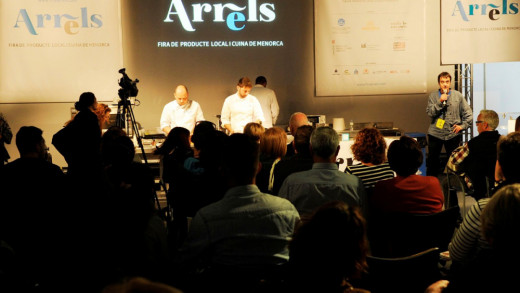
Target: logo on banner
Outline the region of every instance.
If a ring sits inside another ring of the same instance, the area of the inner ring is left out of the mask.
[[[502,0],[501,4],[491,3],[482,3],[464,4],[460,0],[456,2],[452,12],[452,16],[460,16],[465,21],[470,21],[470,18],[474,16],[488,16],[490,20],[498,20],[501,15],[514,15],[518,14],[519,10],[519,2],[512,2],[508,0]]]
[[[224,22],[231,31],[239,31],[243,30],[248,22],[273,22],[276,18],[274,3],[263,3],[258,5],[256,0],[248,0],[246,6],[241,6],[231,3],[201,3],[191,4],[191,10],[188,11],[181,0],[171,0],[171,2],[164,22],[173,22],[177,19],[185,30],[191,32],[196,30],[192,24],[199,23],[210,20],[215,23]],[[191,12],[191,19],[188,12]],[[247,8],[247,15],[245,12]]]
[[[67,14],[38,14],[31,16],[26,9],[20,9],[14,27],[15,28],[25,27],[33,35],[38,35],[39,29],[54,28],[62,28],[68,35],[74,35],[78,33],[81,28],[99,28],[103,26],[102,15],[96,14],[89,15],[87,7],[82,7],[79,12],[78,16]]]

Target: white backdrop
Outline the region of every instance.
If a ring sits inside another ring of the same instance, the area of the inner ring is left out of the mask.
[[[520,24],[519,5],[517,1],[498,0],[482,1],[441,0],[441,56],[442,64],[463,64],[520,61],[520,53],[518,45],[520,43]]]
[[[379,1],[361,0],[356,1],[334,0],[314,1],[315,15],[315,64],[316,96],[401,94],[426,92],[426,71],[425,2],[416,0],[383,0]]]
[[[112,100],[117,97],[118,79],[122,76],[117,72],[122,66],[122,50],[120,4],[119,0],[73,0],[69,1],[53,0],[0,0],[0,103],[57,102],[76,101],[82,91],[93,91],[100,100]]]

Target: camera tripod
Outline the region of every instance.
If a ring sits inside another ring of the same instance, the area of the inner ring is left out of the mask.
[[[139,130],[130,101],[127,97],[121,97],[121,89],[120,94],[121,99],[118,103],[118,108],[116,118],[116,125],[122,129],[130,136],[135,136],[138,145],[141,150],[142,154],[145,164],[148,164],[147,158],[141,138]]]
[[[132,95],[134,98],[137,94],[137,88],[134,84],[138,82],[137,78],[134,83],[129,79],[123,68],[118,72],[123,74],[123,77],[120,82],[121,88],[117,91],[121,101],[118,102],[118,107],[116,117],[116,126],[117,126],[126,131],[127,135],[135,137],[141,152],[145,165],[149,167],[147,158],[142,141],[139,129],[136,122],[135,117],[131,103],[129,99]],[[156,203],[158,210],[162,210],[160,204],[155,187],[154,190],[154,199]]]

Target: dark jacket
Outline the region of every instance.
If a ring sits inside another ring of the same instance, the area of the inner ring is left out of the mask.
[[[486,179],[487,178],[490,187],[494,187],[494,173],[497,156],[497,143],[500,137],[499,131],[486,131],[481,133],[476,137],[472,139],[468,142],[469,151],[469,155],[463,162],[463,168],[473,184],[474,190],[473,197],[478,200],[479,199],[485,197],[487,192]]]
[[[53,136],[52,144],[61,152],[68,164],[69,169],[68,173],[81,173],[88,174],[93,171],[101,171],[101,157],[100,153],[101,131],[97,117],[92,111],[86,110],[79,112],[69,124],[65,128],[66,132],[64,136],[58,138],[57,134]]]

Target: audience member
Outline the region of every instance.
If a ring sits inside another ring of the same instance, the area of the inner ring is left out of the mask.
[[[364,290],[357,289],[353,291],[352,282],[360,278],[367,268],[366,257],[368,250],[368,243],[366,233],[366,225],[359,209],[348,205],[341,201],[334,201],[323,205],[316,210],[308,220],[303,222],[296,230],[292,240],[289,245],[290,256],[288,267],[287,292],[369,292]]]
[[[194,146],[194,157],[188,157],[185,161],[184,168],[194,175],[184,180],[176,180],[175,187],[188,198],[189,198],[193,205],[190,213],[190,217],[194,216],[197,210],[201,207],[221,199],[227,189],[220,170],[222,157],[222,150],[228,137],[222,131],[217,131],[214,124],[208,121],[202,121],[196,124],[191,140]]]
[[[301,126],[305,125],[309,125],[309,121],[307,115],[301,112],[296,112],[291,115],[289,122],[289,130],[291,135],[288,137],[288,141],[287,152],[286,156],[289,157],[293,156],[295,154],[295,150],[293,145],[291,144],[294,138],[297,129]]]
[[[468,187],[471,191],[471,195],[477,200],[487,196],[491,188],[495,185],[494,175],[497,153],[497,143],[501,135],[495,130],[499,123],[499,118],[497,113],[492,110],[481,110],[476,121],[477,129],[479,135],[454,151],[448,160],[447,167],[448,168],[464,176]]]
[[[254,122],[249,122],[244,128],[244,134],[245,134],[251,137],[256,141],[259,143],[261,138],[265,132],[265,128],[261,124]]]
[[[53,137],[53,144],[64,157],[68,165],[68,169],[67,174],[73,176],[77,184],[81,181],[84,185],[88,180],[101,174],[100,142],[101,138],[101,130],[99,126],[99,120],[94,112],[98,104],[95,95],[90,92],[85,92],[80,95],[79,101],[75,103],[75,108],[79,111],[71,122],[65,126],[64,131],[57,132]],[[58,134],[66,134],[62,137]]]
[[[185,238],[187,231],[187,216],[191,215],[191,211],[193,204],[188,200],[184,200],[189,188],[196,189],[196,186],[188,186],[195,181],[195,174],[202,174],[204,170],[200,165],[197,152],[197,158],[194,158],[194,154],[193,150],[190,146],[190,131],[182,127],[174,127],[168,134],[167,138],[159,148],[153,153],[161,155],[161,175],[164,183],[167,184],[166,194],[168,205],[168,209],[172,208],[172,213],[173,219],[170,219],[168,235],[171,246],[176,246]],[[211,130],[215,130],[211,124]],[[184,167],[188,165],[189,170]],[[199,127],[197,131],[200,132],[200,127]]]
[[[217,131],[214,124],[208,121],[202,121],[197,123],[192,136],[192,140],[194,147],[194,157],[187,157],[184,161],[184,167],[176,169],[176,173],[169,183],[167,197],[172,209],[174,219],[170,231],[171,240],[174,247],[181,245],[187,235],[188,223],[188,218],[194,217],[197,211],[208,204],[213,203],[221,199],[227,189],[225,182],[220,170],[223,149],[228,136],[221,131]]]
[[[491,245],[493,256],[493,260],[498,262],[498,264],[481,266],[492,273],[496,279],[491,282],[489,292],[494,289],[497,283],[505,290],[513,288],[516,284],[516,278],[520,272],[517,265],[520,260],[520,252],[517,250],[520,245],[520,215],[518,212],[520,209],[520,184],[515,183],[500,188],[489,202],[484,210],[481,218],[482,224],[482,232],[485,238]],[[499,267],[499,271],[494,269]]]
[[[495,181],[499,183],[495,190],[503,186],[514,183],[520,183],[520,172],[518,167],[520,163],[520,155],[518,152],[520,149],[520,132],[512,132],[506,136],[501,138],[497,144],[497,160],[495,168]]]
[[[96,115],[98,119],[100,129],[104,128],[108,122],[110,118],[111,108],[107,105],[103,103],[97,103],[96,107],[93,111]],[[69,125],[74,119],[74,117],[65,123],[65,126]]]
[[[482,212],[481,221],[481,232],[485,240],[490,246],[476,254],[472,261],[468,262],[467,266],[456,274],[448,277],[449,283],[446,289],[436,291],[449,292],[511,292],[517,285],[517,277],[520,272],[518,268],[518,263],[520,260],[520,254],[518,250],[520,243],[520,216],[518,212],[520,209],[520,184],[516,183],[502,187],[490,198],[481,199],[480,201],[488,201]],[[431,288],[439,283],[435,283]]]
[[[242,133],[246,124],[250,122],[254,122],[262,124],[265,122],[264,115],[261,106],[256,97],[249,95],[252,87],[251,80],[247,77],[243,77],[239,79],[237,86],[237,93],[227,97],[224,102],[221,113],[221,119],[223,127],[227,130],[229,134],[236,133]]]
[[[250,94],[256,97],[261,105],[265,120],[263,124],[265,128],[270,128],[276,125],[276,121],[278,117],[279,113],[279,107],[275,92],[271,89],[267,87],[267,79],[263,76],[258,76],[255,81],[255,86],[251,90]]]
[[[167,234],[162,220],[159,216],[155,206],[155,196],[153,175],[149,166],[134,161],[135,151],[133,143],[129,137],[125,135],[123,136],[107,138],[103,137],[102,152],[105,156],[111,158],[110,165],[105,167],[105,177],[108,184],[110,198],[107,198],[107,204],[114,203],[109,220],[117,228],[112,231],[109,239],[112,239],[110,250],[116,266],[121,277],[134,276],[142,276],[153,279],[165,280],[169,265],[169,253],[167,241]]]
[[[0,168],[7,162],[10,157],[6,149],[4,144],[10,144],[12,139],[12,133],[8,123],[2,114],[1,112],[0,114]]]
[[[427,233],[419,233],[411,231],[413,223],[408,223],[402,226],[405,222],[414,220],[407,219],[412,215],[422,214],[426,215],[433,214],[443,211],[444,197],[439,181],[437,177],[416,175],[423,161],[423,154],[416,139],[406,136],[401,136],[400,139],[392,141],[388,150],[388,158],[390,166],[397,174],[396,178],[378,181],[375,185],[374,191],[368,202],[367,225],[371,251],[374,255],[382,257],[399,257],[411,255],[432,247],[431,242],[437,240],[430,237],[433,228],[424,227]],[[409,236],[411,232],[417,236]],[[446,243],[450,239],[445,239]]]
[[[10,285],[15,286],[16,290],[12,292],[30,292],[37,286],[46,292],[53,292],[69,268],[65,265],[65,257],[70,257],[66,252],[69,246],[68,240],[71,227],[68,226],[73,219],[68,217],[68,201],[65,196],[66,187],[64,175],[60,168],[48,161],[48,148],[42,135],[42,130],[33,126],[22,126],[16,135],[16,145],[20,154],[20,158],[4,166],[0,173],[0,185],[2,189],[0,196],[0,240],[10,247],[14,253],[14,265],[9,268],[3,267],[6,263],[4,258],[0,259],[0,265],[2,269],[2,279],[9,283],[0,284],[0,291],[11,292],[8,288],[3,287]]]
[[[180,172],[184,172],[184,163],[187,158],[193,157],[193,151],[190,145],[190,132],[188,129],[181,127],[174,127],[169,133],[163,144],[154,151],[154,154],[161,155],[162,178],[165,183],[170,184]]]
[[[520,116],[518,116],[515,122],[515,131],[520,131]]]
[[[489,198],[483,198],[478,201],[471,207],[465,216],[462,223],[456,232],[448,248],[452,262],[451,270],[455,275],[458,271],[463,272],[472,262],[480,252],[489,248],[489,244],[483,237],[481,233],[481,216],[482,212],[490,200]],[[499,140],[497,148],[497,162],[496,167],[497,177],[497,181],[503,180],[495,190],[497,190],[504,186],[516,183],[520,183],[520,169],[517,167],[520,166],[520,132],[513,132]]]
[[[312,132],[310,141],[314,164],[311,170],[294,173],[287,177],[281,187],[278,195],[283,198],[287,199],[293,203],[299,212],[302,218],[308,217],[316,208],[330,201],[339,200],[353,206],[360,206],[362,210],[365,208],[366,200],[366,192],[360,179],[353,175],[339,171],[336,163],[336,158],[339,151],[339,137],[335,130],[329,127],[319,127]]]
[[[210,290],[232,292],[230,291],[244,292],[235,287],[240,285],[249,280],[254,279],[288,261],[289,256],[287,246],[299,217],[298,213],[291,203],[278,197],[262,193],[255,184],[255,180],[259,165],[259,145],[245,134],[233,134],[228,139],[223,151],[224,158],[222,168],[229,188],[223,199],[200,209],[193,219],[188,236],[178,253],[179,272],[193,272],[190,269],[210,266],[202,276],[191,284],[201,286],[203,288],[190,288],[197,292]],[[184,286],[175,285],[184,291]],[[181,280],[188,280],[180,276]]]
[[[130,220],[124,219],[126,215],[120,210],[128,208],[130,213],[130,206],[126,201],[133,201],[134,196],[122,197],[123,189],[130,194],[135,190],[133,182],[128,179],[135,175],[143,180],[150,179],[145,174],[133,166],[126,163],[134,158],[135,150],[132,142],[121,128],[113,126],[105,132],[99,143],[100,170],[99,175],[93,176],[81,173],[82,177],[73,177],[69,188],[75,192],[67,200],[67,204],[74,208],[70,210],[74,228],[67,235],[70,244],[68,249],[70,254],[68,262],[68,269],[67,282],[74,284],[84,284],[78,292],[89,292],[98,291],[115,279],[132,274],[131,265],[126,262],[132,260],[138,263],[141,255],[134,251],[134,258],[126,258],[122,256],[138,245],[137,239],[132,239],[127,243],[122,240],[130,234],[126,233],[135,222],[143,219],[142,215],[134,212]],[[140,233],[141,230],[134,226],[134,233]],[[143,265],[141,270],[149,269]],[[99,130],[99,124],[95,123]],[[94,270],[97,274],[91,274]]]
[[[112,126],[107,129],[103,135],[101,139],[100,145],[100,149],[103,149],[105,144],[113,142],[115,139],[121,136],[127,136],[126,132],[120,127],[118,126]],[[104,153],[101,153],[102,159],[102,164],[104,167],[108,166],[112,164],[112,160],[111,154],[105,151]]]
[[[278,127],[273,127],[266,130],[260,141],[260,160],[261,166],[256,178],[256,184],[261,192],[273,194],[274,172],[275,167],[285,155],[287,148],[287,136],[284,130]]]
[[[354,159],[361,162],[358,164],[346,167],[345,172],[356,176],[361,179],[369,197],[372,192],[376,182],[382,180],[394,178],[394,173],[391,169],[389,164],[386,159],[386,149],[387,147],[385,139],[379,130],[375,128],[364,128],[358,132],[355,138],[355,142],[351,147]]]
[[[194,156],[186,159],[184,166],[187,170],[195,174],[199,175],[203,173],[204,169],[201,165],[200,160],[201,152],[203,161],[207,161],[206,164],[210,166],[215,165],[214,162],[206,160],[209,159],[217,158],[214,146],[215,141],[214,141],[218,134],[215,126],[216,125],[209,121],[201,121],[196,123],[196,124],[191,140],[193,142],[194,150]],[[204,157],[208,158],[205,160]]]
[[[175,127],[183,127],[187,129],[192,133],[197,121],[203,121],[204,119],[203,113],[199,104],[195,101],[189,99],[189,95],[187,87],[184,85],[178,85],[174,92],[174,97],[175,99],[164,106],[160,121],[160,128],[167,134]]]
[[[108,122],[110,118],[111,108],[107,105],[103,103],[98,103],[98,105],[94,112],[97,115],[99,123],[100,129],[103,129],[106,125]]]
[[[302,125],[296,131],[292,144],[295,151],[295,155],[289,158],[286,156],[274,167],[274,180],[272,194],[278,195],[280,189],[285,179],[293,173],[309,170],[312,168],[313,162],[313,158],[310,149],[310,139],[313,127],[309,125]]]
[[[444,200],[444,196],[439,182],[437,178],[432,176],[427,176],[415,175],[422,163],[423,159],[423,154],[416,140],[407,136],[403,136],[398,140],[396,140],[391,143],[388,150],[388,158],[390,166],[397,174],[396,178],[379,181],[376,183],[373,195],[370,199],[370,213],[392,213],[397,212],[423,214],[436,213],[442,211]]]

